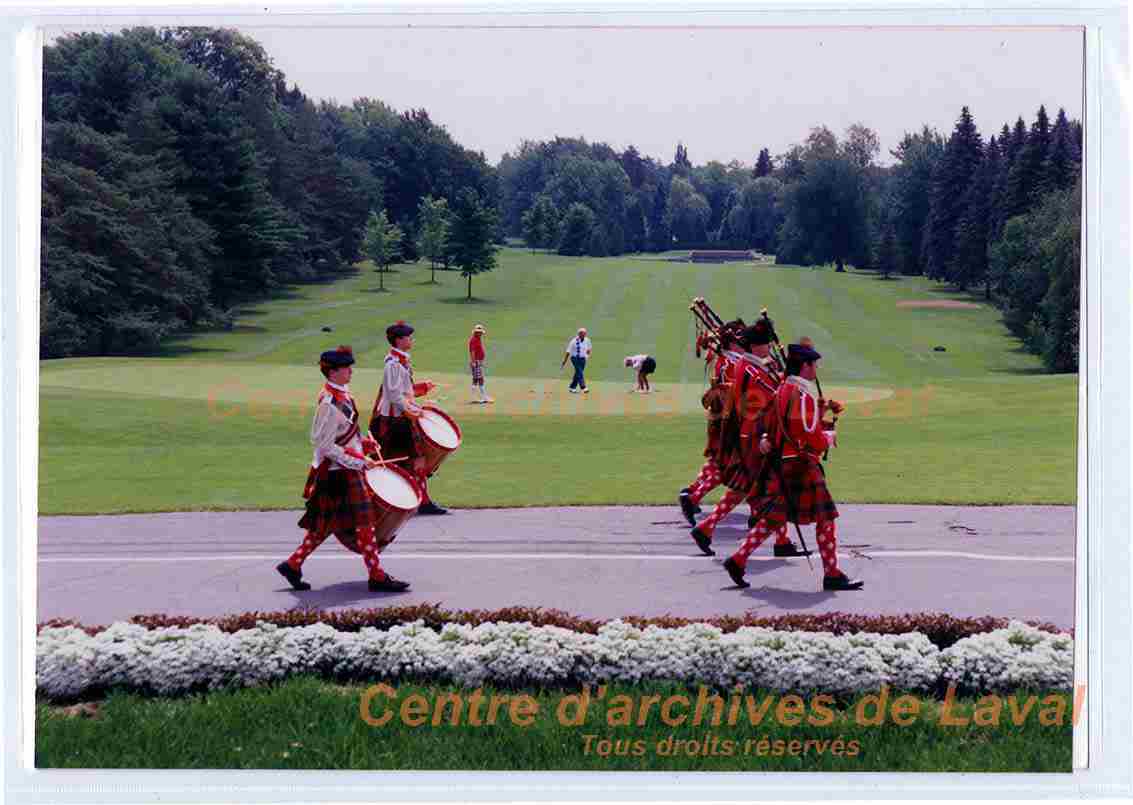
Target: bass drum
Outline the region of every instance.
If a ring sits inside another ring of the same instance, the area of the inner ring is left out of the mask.
[[[392,464],[369,469],[365,474],[365,482],[372,493],[380,510],[378,524],[375,528],[374,543],[379,552],[392,542],[403,525],[416,511],[423,499],[421,487],[411,474]],[[346,548],[355,553],[361,553],[354,529],[335,533],[337,538]]]

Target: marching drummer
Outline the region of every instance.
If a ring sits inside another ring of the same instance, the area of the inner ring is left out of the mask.
[[[432,515],[447,515],[447,510],[437,505],[428,495],[424,458],[419,443],[422,438],[419,429],[413,427],[412,421],[422,415],[424,409],[415,402],[417,397],[425,396],[437,386],[430,381],[414,382],[410,354],[414,341],[414,328],[402,320],[386,329],[387,339],[391,347],[385,359],[383,379],[373,411],[369,427],[370,434],[381,448],[382,455],[388,458],[406,456],[412,461],[411,468],[422,488],[424,498],[417,514]]]
[[[320,368],[327,381],[319,394],[310,437],[315,451],[303,494],[306,501],[306,511],[298,524],[307,531],[304,540],[287,560],[277,565],[277,570],[295,590],[310,590],[310,584],[302,580],[302,563],[331,533],[353,531],[368,573],[368,586],[371,591],[399,592],[408,588],[409,584],[394,578],[382,569],[378,555],[392,537],[383,544],[376,543],[375,532],[382,509],[365,480],[365,472],[379,465],[367,456],[374,448],[373,440],[360,437],[357,405],[349,390],[354,355],[349,345],[321,353]]]

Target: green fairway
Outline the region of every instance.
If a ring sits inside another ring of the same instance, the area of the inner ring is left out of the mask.
[[[311,451],[307,439],[312,404],[322,379],[316,367],[318,352],[343,342],[353,345],[359,360],[352,387],[367,415],[380,379],[385,325],[400,317],[417,327],[416,376],[440,382],[434,398],[460,423],[465,442],[430,485],[440,502],[457,506],[668,503],[699,469],[703,439],[703,362],[693,355],[689,298],[703,294],[722,316],[752,319],[765,304],[786,340],[810,334],[825,357],[819,370],[826,394],[848,402],[827,470],[836,499],[851,502],[996,503],[1070,503],[1074,502],[1077,376],[1041,374],[1040,360],[1017,347],[990,306],[942,307],[938,303],[972,302],[917,277],[884,282],[873,275],[749,264],[695,265],[632,257],[586,260],[505,248],[496,271],[473,280],[474,302],[464,301],[465,282],[455,273],[438,271],[435,286],[426,265],[402,266],[384,279],[390,293],[377,293],[377,276],[368,269],[333,283],[300,286],[241,312],[233,329],[180,339],[157,357],[74,359],[41,362],[40,512],[47,514],[165,510],[296,508]],[[580,325],[588,326],[595,350],[587,369],[590,395],[568,395],[569,368],[559,369],[566,341]],[[471,405],[465,342],[477,322],[487,325],[487,385],[496,405]],[[633,381],[621,358],[641,351],[657,357],[653,395],[628,394]]]
[[[545,690],[508,691],[483,688],[478,727],[470,722],[472,690],[446,686],[397,685],[395,701],[380,695],[368,701],[367,716],[372,721],[391,716],[381,727],[362,720],[363,685],[336,685],[311,678],[298,678],[274,686],[173,699],[151,699],[119,692],[97,705],[96,717],[66,717],[64,710],[41,702],[37,705],[36,766],[40,768],[433,769],[491,770],[900,771],[1070,772],[1071,766],[1072,702],[1069,694],[1035,695],[1033,707],[1023,710],[1031,694],[1015,694],[1024,717],[1014,723],[1008,701],[994,720],[977,718],[974,697],[952,701],[945,716],[941,702],[919,699],[915,716],[893,710],[872,724],[873,709],[859,699],[815,707],[810,696],[799,698],[801,717],[777,715],[783,697],[767,691],[747,691],[757,705],[754,717],[745,706],[734,713],[722,711],[715,726],[712,705],[704,706],[700,723],[694,723],[698,689],[676,685],[609,686],[602,702],[593,702],[577,727],[571,719],[576,710],[558,710],[564,692]],[[531,723],[512,721],[505,701],[489,723],[490,697],[524,694],[531,696]],[[422,725],[400,720],[401,706],[415,693],[430,705]],[[619,695],[634,703],[629,727],[610,721]],[[434,706],[449,692],[463,697],[455,727],[451,699],[434,727]],[[658,703],[684,696],[671,713],[686,715],[675,727],[662,722]]]

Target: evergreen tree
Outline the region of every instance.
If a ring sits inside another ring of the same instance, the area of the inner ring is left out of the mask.
[[[759,152],[753,174],[754,178],[759,178],[770,175],[773,168],[768,148],[762,148]]]
[[[1044,107],[1040,106],[1035,121],[1013,160],[1008,176],[1006,218],[1026,213],[1031,209],[1047,190],[1043,167],[1050,149],[1050,134],[1049,123]]]
[[[401,229],[389,221],[386,211],[383,210],[379,213],[372,211],[368,220],[363,243],[363,252],[372,261],[379,276],[379,290],[384,291],[384,275],[389,264],[399,260],[403,234]]]
[[[472,301],[472,277],[493,270],[496,266],[496,247],[493,241],[498,222],[494,210],[484,204],[478,193],[470,187],[458,193],[452,220],[451,239],[453,246],[453,260],[467,280],[467,300]]]
[[[963,211],[957,225],[955,250],[949,276],[962,290],[981,283],[985,284],[985,296],[990,299],[990,278],[988,272],[989,223],[995,182],[999,172],[1000,155],[997,141],[994,135],[988,144],[983,161],[965,195],[962,206]]]
[[[1074,140],[1074,135],[1064,109],[1060,108],[1055,124],[1051,131],[1050,146],[1044,166],[1044,173],[1050,189],[1064,190],[1073,186],[1078,176],[1080,161],[1080,155]]]
[[[956,281],[949,271],[954,267],[954,256],[956,245],[956,231],[963,213],[964,200],[983,159],[983,142],[968,108],[964,106],[935,172],[931,190],[929,212],[926,224],[924,253],[926,275],[935,279]]]
[[[997,142],[999,153],[999,167],[993,183],[992,194],[989,206],[988,239],[989,244],[998,239],[1002,234],[1004,224],[1006,220],[1008,177],[1012,158],[1013,138],[1011,128],[1005,123],[1002,128]]]

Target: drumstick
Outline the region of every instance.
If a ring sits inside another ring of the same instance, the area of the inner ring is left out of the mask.
[[[379,452],[376,460],[380,466],[382,466],[407,460],[411,457],[405,456],[391,459],[385,459],[381,457]],[[371,453],[371,458],[373,455]]]

